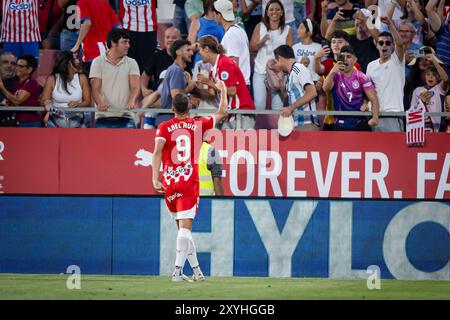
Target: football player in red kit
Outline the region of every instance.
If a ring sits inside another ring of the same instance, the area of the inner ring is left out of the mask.
[[[220,103],[217,113],[207,118],[200,117],[195,119],[189,118],[189,99],[187,95],[180,93],[173,98],[172,110],[175,114],[174,118],[164,122],[159,125],[156,133],[152,167],[154,168],[152,178],[154,187],[159,193],[164,193],[165,201],[169,211],[176,221],[178,229],[176,252],[175,270],[172,276],[172,281],[193,281],[183,274],[183,267],[187,258],[194,271],[193,280],[205,280],[199,266],[192,234],[192,224],[197,212],[199,199],[198,159],[204,133],[222,120],[227,114],[227,88],[223,81],[218,80],[215,85],[221,96]],[[162,161],[163,167],[162,181],[160,178],[159,169]]]

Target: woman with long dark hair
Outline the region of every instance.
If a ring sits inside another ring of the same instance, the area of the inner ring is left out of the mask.
[[[55,66],[51,75],[49,75],[46,81],[42,95],[41,103],[49,113],[47,123],[47,127],[72,128],[83,127],[84,116],[83,112],[68,112],[63,109],[79,107],[89,107],[91,103],[91,96],[90,89],[87,77],[83,74],[79,72],[78,64],[72,53],[68,51],[62,51],[57,56],[55,60]]]
[[[293,43],[293,31],[285,23],[285,13],[283,5],[279,0],[270,0],[266,6],[262,22],[255,27],[250,43],[250,51],[257,52],[255,60],[253,80],[253,94],[255,101],[255,106],[257,110],[265,110],[267,93],[265,84],[267,76],[266,67],[268,61],[274,58],[273,50],[282,45],[287,44],[292,47]],[[283,107],[283,101],[280,92],[272,92],[271,109],[278,110]]]

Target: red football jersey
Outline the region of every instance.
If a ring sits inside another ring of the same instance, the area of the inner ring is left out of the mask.
[[[88,62],[101,55],[107,50],[106,39],[110,30],[121,25],[119,20],[109,3],[105,0],[79,0],[77,4],[80,11],[80,21],[90,20],[92,24],[82,44],[83,52],[83,62]]]
[[[255,110],[255,106],[245,81],[245,79],[241,70],[234,60],[224,55],[219,55],[217,60],[213,68],[212,73],[212,80],[223,80],[227,87],[236,86],[236,95],[232,97],[229,97],[229,109]]]
[[[166,187],[172,188],[176,184],[178,189],[182,185],[196,188],[198,194],[198,187],[194,185],[199,182],[198,173],[198,159],[203,139],[203,136],[206,131],[214,127],[215,123],[215,118],[211,116],[207,118],[200,117],[196,119],[188,118],[181,120],[174,118],[164,122],[159,125],[157,130],[155,139],[163,139],[165,143],[162,153],[163,175],[162,183]]]

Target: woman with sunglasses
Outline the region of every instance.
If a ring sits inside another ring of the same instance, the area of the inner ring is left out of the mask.
[[[39,105],[39,97],[41,92],[41,88],[36,80],[31,77],[37,66],[37,61],[35,57],[31,55],[23,55],[18,58],[16,69],[16,73],[18,80],[14,85],[11,92],[6,89],[2,81],[0,79],[0,89],[6,97],[8,105],[13,106],[35,107]],[[16,117],[19,127],[42,127],[42,120],[39,112],[29,111],[25,111],[23,112],[18,112]]]

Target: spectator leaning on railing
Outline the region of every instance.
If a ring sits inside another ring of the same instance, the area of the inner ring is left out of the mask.
[[[41,103],[48,113],[47,127],[56,128],[77,128],[83,126],[84,115],[83,112],[67,112],[63,110],[68,108],[89,107],[91,103],[90,90],[88,79],[85,75],[79,72],[74,56],[70,51],[61,51],[55,59],[55,66],[51,75],[47,79],[43,91],[41,99]]]
[[[317,92],[310,71],[302,64],[296,62],[293,50],[289,45],[282,45],[275,49],[274,54],[277,61],[277,65],[282,71],[288,75],[286,86],[286,91],[288,95],[288,106],[283,108],[281,113],[284,117],[288,117],[292,115],[296,109],[300,109],[302,111],[316,111],[315,99],[317,96]],[[295,120],[295,124],[297,130],[308,131],[316,131],[320,129],[318,119],[316,115],[307,116],[305,115],[298,115]]]
[[[135,60],[127,56],[129,47],[129,37],[126,31],[122,29],[112,29],[107,36],[107,43],[109,50],[102,55],[94,59],[92,63],[90,74],[92,89],[92,97],[99,111],[95,116],[95,128],[136,128],[137,116],[133,113],[127,111],[135,108],[140,91],[139,82],[139,68]],[[123,109],[123,112],[107,112],[110,107]]]

